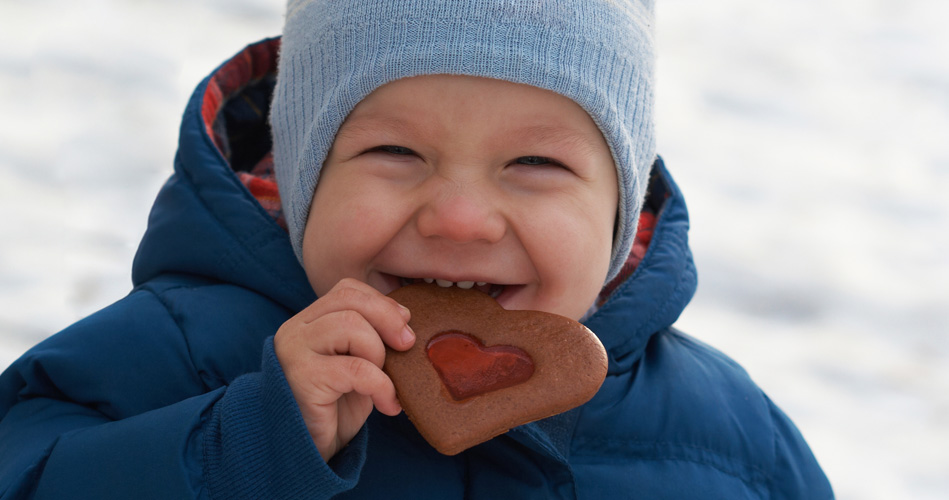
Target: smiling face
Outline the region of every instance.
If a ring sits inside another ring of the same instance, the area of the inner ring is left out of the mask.
[[[303,263],[315,292],[322,296],[344,277],[359,278],[385,294],[414,280],[435,279],[492,293],[504,308],[541,310],[579,319],[593,303],[604,282],[609,265],[618,195],[615,167],[606,142],[588,114],[570,99],[536,87],[477,77],[434,75],[402,79],[382,86],[358,104],[341,127],[321,171],[303,240]]]

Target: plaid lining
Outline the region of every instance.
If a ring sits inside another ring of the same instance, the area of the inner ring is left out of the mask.
[[[274,39],[267,42],[252,45],[227,62],[211,77],[204,94],[201,112],[207,133],[213,139],[215,144],[225,157],[229,159],[230,150],[226,136],[220,127],[215,127],[220,112],[229,99],[240,93],[244,88],[253,83],[276,71],[279,48],[279,39]]]
[[[251,172],[238,172],[237,174],[240,180],[264,209],[283,229],[288,230],[283,215],[279,192],[273,169],[273,156],[272,151],[264,157]]]
[[[222,117],[221,112],[230,99],[240,96],[242,91],[250,85],[263,79],[276,71],[280,43],[278,38],[265,42],[252,45],[223,65],[210,79],[204,94],[201,112],[206,132],[222,155],[229,162],[233,161],[226,122]],[[271,217],[285,230],[287,229],[281,206],[278,188],[274,175],[273,164],[273,154],[269,151],[248,171],[235,172],[243,184]],[[247,102],[265,120],[264,112]]]

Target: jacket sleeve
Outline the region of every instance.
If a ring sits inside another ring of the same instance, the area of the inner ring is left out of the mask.
[[[771,476],[768,498],[772,500],[831,500],[835,497],[830,483],[803,437],[791,420],[769,399],[768,403],[771,409],[772,422],[774,427],[774,449],[775,455],[774,466]]]
[[[192,360],[187,338],[160,299],[151,292],[137,291],[110,307],[79,322],[33,348],[0,375],[0,499],[40,498],[326,498],[354,487],[364,461],[367,435],[365,429],[327,465],[314,447],[273,350],[272,337],[258,343],[264,347],[251,355],[258,358],[257,370],[213,386]]]

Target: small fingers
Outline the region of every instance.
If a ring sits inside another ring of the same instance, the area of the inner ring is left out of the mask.
[[[351,279],[342,280],[322,298],[300,313],[300,319],[305,323],[313,322],[331,313],[348,310],[355,311],[364,317],[386,345],[398,350],[408,350],[414,342],[415,336],[408,324],[410,317],[408,309],[365,283]]]
[[[385,347],[376,331],[364,316],[353,310],[332,311],[306,326],[319,334],[307,335],[305,341],[308,349],[315,353],[322,355],[346,355],[364,358],[380,368],[385,362]]]
[[[379,367],[365,359],[352,356],[334,356],[325,358],[326,368],[330,369],[336,376],[325,377],[325,383],[331,391],[339,395],[355,392],[370,398],[377,410],[387,415],[394,416],[400,413],[402,409],[399,403],[394,386],[391,380]]]

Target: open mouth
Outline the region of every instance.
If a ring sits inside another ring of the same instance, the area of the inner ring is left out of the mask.
[[[427,278],[411,278],[399,277],[400,286],[405,286],[417,283],[433,283],[441,287],[446,288],[454,286],[464,289],[474,289],[483,292],[496,299],[502,294],[508,285],[495,284],[486,282],[470,281],[461,281],[455,282],[441,279]]]

